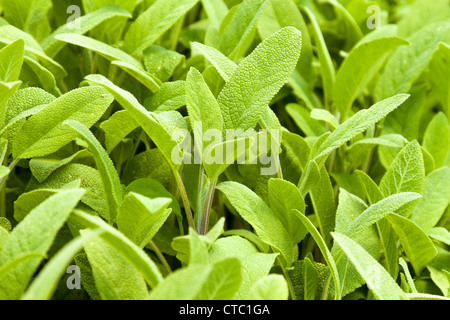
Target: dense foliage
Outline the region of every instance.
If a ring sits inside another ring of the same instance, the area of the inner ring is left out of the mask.
[[[0,179],[0,299],[259,299],[444,299],[450,295],[450,0],[108,0],[0,0]]]

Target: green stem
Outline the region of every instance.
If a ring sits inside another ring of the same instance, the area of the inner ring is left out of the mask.
[[[190,208],[188,197],[182,180],[180,175],[178,171],[175,170],[174,174],[175,176],[179,191],[180,191],[181,196],[185,210],[187,217],[189,225],[191,228],[195,229],[195,227],[192,212]]]
[[[198,232],[199,234],[204,235],[206,234],[208,230],[209,218],[213,200],[215,190],[218,180],[218,178],[214,178],[209,187],[206,201],[202,215],[198,218],[199,223]]]
[[[6,187],[9,174],[8,174],[0,180],[0,217],[6,217]],[[12,171],[19,161],[20,160],[16,159],[9,165],[8,169],[9,167],[10,172]]]
[[[172,270],[170,266],[165,258],[163,254],[154,242],[153,240],[149,240],[151,241],[149,243],[152,248],[158,257],[159,259],[166,269],[169,274],[170,272],[171,274]]]

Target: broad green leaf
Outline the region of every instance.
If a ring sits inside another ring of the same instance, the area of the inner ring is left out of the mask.
[[[399,37],[386,37],[363,43],[355,47],[349,54],[337,72],[333,90],[335,106],[340,113],[342,120],[346,118],[348,113],[351,109],[353,103],[367,83],[368,77],[371,71],[383,57],[384,57],[391,51],[399,46],[408,44],[407,41]]]
[[[38,182],[41,183],[45,181],[54,171],[63,166],[75,160],[80,159],[87,157],[91,157],[93,155],[86,150],[80,150],[67,157],[60,157],[56,154],[43,158],[37,158],[31,159],[29,163],[31,172]]]
[[[111,61],[119,60],[127,63],[138,68],[142,68],[142,64],[136,59],[130,55],[123,51],[117,48],[111,46],[105,43],[89,37],[78,34],[72,33],[62,33],[55,36],[56,40],[75,45],[93,51],[107,59]]]
[[[440,41],[444,41],[448,36],[450,28],[450,23],[446,22],[441,22],[428,25],[416,32],[407,39],[411,44],[410,46],[401,46],[393,53],[387,63],[383,73],[380,78],[375,91],[375,100],[380,101],[396,94],[409,92],[413,84],[420,76],[429,63],[434,53],[438,48]]]
[[[289,294],[287,285],[286,281],[282,275],[271,274],[258,280],[252,287],[248,293],[245,299],[248,300],[287,300]]]
[[[141,83],[146,87],[152,92],[155,93],[159,91],[161,85],[161,81],[150,74],[130,63],[118,60],[114,60],[111,64],[119,67],[127,72]]]
[[[427,232],[427,235],[432,238],[436,240],[440,241],[448,245],[450,245],[450,232],[446,229],[442,227],[435,227],[437,228],[433,228]]]
[[[327,264],[331,271],[330,275],[333,279],[335,287],[335,291],[334,300],[341,300],[341,293],[339,275],[336,265],[335,261],[324,240],[318,231],[309,219],[302,213],[296,210],[294,212],[306,228],[313,238],[315,242],[319,248]],[[328,294],[327,290],[324,290],[323,297],[327,298]]]
[[[100,228],[96,230],[92,231],[85,230],[83,237],[76,238],[65,245],[46,265],[39,273],[30,285],[25,294],[23,295],[22,300],[50,300],[52,297],[57,287],[58,283],[76,254],[83,248],[84,244],[103,232]]]
[[[69,33],[84,34],[88,32],[104,22],[114,17],[126,17],[131,18],[130,12],[119,6],[114,6],[105,6],[78,18],[60,27],[42,41],[41,45],[44,51],[51,57],[55,57],[64,46],[65,43],[59,41],[54,37],[59,34],[65,34]]]
[[[200,290],[199,294],[196,297],[197,300],[231,300],[241,285],[241,269],[242,267],[240,261],[236,258],[228,258],[214,264],[210,273],[206,281]]]
[[[0,124],[3,125],[5,117],[7,102],[14,94],[22,83],[21,81],[11,82],[8,83],[0,81]]]
[[[55,57],[58,53],[64,47],[64,43],[57,40],[55,36],[59,34],[65,34],[69,33],[84,34],[88,32],[104,22],[114,17],[124,17],[131,18],[130,12],[119,6],[105,6],[78,18],[60,27],[41,42],[41,45],[45,52],[50,57]]]
[[[311,261],[307,258],[304,260],[303,267],[304,267],[303,274],[304,280],[303,278],[304,288],[304,300],[314,300],[316,293],[317,288],[319,279],[319,275],[318,272]]]
[[[441,103],[443,107],[446,112],[448,119],[450,119],[450,81],[447,76],[450,72],[450,45],[445,43],[441,42],[438,49],[432,59],[430,65],[430,81],[432,86],[436,93],[437,98]]]
[[[134,119],[144,130],[150,137],[163,154],[168,162],[174,169],[175,167],[171,160],[172,152],[177,145],[177,142],[172,140],[171,132],[167,132],[158,120],[153,113],[148,112],[137,100],[131,93],[120,88],[104,77],[100,75],[90,75],[85,79],[104,87],[110,92],[121,106],[131,114]]]
[[[140,126],[134,119],[128,111],[124,110],[121,110],[116,112],[107,120],[101,123],[100,127],[105,133],[105,144],[108,154],[112,152],[117,145],[121,142],[132,132]]]
[[[0,3],[3,10],[5,19],[9,21],[14,26],[24,31],[29,33],[34,37],[41,40],[50,30],[50,25],[46,16],[48,11],[52,5],[50,1],[46,0],[22,0],[12,1],[2,0]]]
[[[315,174],[320,173],[319,179],[317,181],[310,189],[310,196],[319,225],[319,229],[327,244],[331,242],[330,232],[334,229],[335,220],[336,206],[334,196],[334,191],[332,186],[331,181],[326,169],[323,167]]]
[[[29,57],[25,56],[24,59],[25,63],[22,67],[21,74],[20,78],[31,87],[31,86],[35,85],[44,89],[50,93],[56,96],[61,96],[61,92],[56,82],[56,79],[52,72],[35,60]]]
[[[423,184],[425,179],[425,172],[423,158],[419,143],[416,141],[412,141],[405,146],[397,156],[383,177],[380,183],[380,188],[385,196],[391,195],[402,192],[415,192],[422,193]]]
[[[187,75],[186,86],[186,100],[187,110],[194,133],[194,140],[199,152],[203,153],[207,146],[213,141],[205,142],[203,140],[208,130],[217,130],[222,134],[223,126],[223,122],[220,108],[214,96],[205,82],[200,72],[196,68],[191,68]],[[213,178],[208,171],[207,170],[208,176]]]
[[[318,163],[322,163],[330,153],[343,145],[348,141],[355,137],[369,128],[385,117],[387,115],[408,99],[409,95],[402,94],[404,95],[398,95],[387,99],[374,105],[368,110],[361,110],[342,124],[332,132],[319,148],[315,154],[309,157],[316,160]]]
[[[147,286],[142,275],[137,269],[110,244],[99,237],[91,239],[84,244],[84,248],[92,268],[96,286],[100,295],[103,300],[141,300],[146,298],[148,294]],[[79,232],[83,238],[89,235],[83,229]]]
[[[154,288],[158,283],[162,281],[162,276],[157,266],[144,251],[135,244],[116,229],[108,225],[102,219],[90,215],[76,209],[71,217],[71,219],[91,229],[100,228],[106,231],[100,236],[104,241],[110,245],[110,249],[115,250],[140,273],[151,288]]]
[[[301,44],[301,35],[299,31],[292,27],[286,27],[268,38],[263,42],[247,57],[242,61],[230,79],[225,85],[217,99],[223,115],[225,129],[242,129],[245,131],[254,127],[263,113],[265,107],[269,104],[271,100],[284,84],[294,69],[300,54]]]
[[[287,112],[292,118],[296,124],[304,133],[307,137],[322,136],[325,132],[323,126],[320,122],[315,119],[311,118],[311,112],[305,107],[301,105],[295,103],[291,103],[286,106]]]
[[[54,171],[43,183],[39,183],[35,178],[31,179],[27,187],[27,192],[42,189],[58,190],[70,183],[81,182],[80,187],[88,190],[82,198],[81,202],[87,205],[100,214],[103,218],[107,219],[108,217],[106,198],[106,194],[105,196],[101,177],[99,171],[90,166],[76,163],[70,163]],[[38,201],[39,197],[35,200]]]
[[[112,161],[92,132],[84,125],[77,121],[71,120],[67,120],[62,123],[68,126],[77,132],[88,145],[88,149],[92,154],[96,162],[97,167],[101,175],[104,189],[107,200],[109,215],[109,222],[112,224],[116,219],[118,207],[122,200],[122,188],[120,179]]]
[[[333,129],[339,126],[339,122],[335,116],[328,111],[324,109],[320,109],[316,108],[311,111],[311,115],[310,115],[312,119],[323,121],[331,125]]]
[[[448,182],[450,179],[450,167],[444,167],[434,171],[426,177],[423,187],[423,198],[418,203],[414,210],[411,220],[417,224],[423,231],[427,232],[437,224],[443,215],[450,202],[450,186]]]
[[[192,300],[196,298],[211,272],[212,267],[208,265],[195,265],[185,268],[181,268],[170,274],[155,288],[150,293],[148,297],[149,300]]]
[[[131,24],[124,38],[124,47],[126,51],[134,55],[144,50],[151,45],[163,35],[168,30],[200,0],[158,0],[154,3]]]
[[[13,82],[18,80],[23,63],[24,49],[25,44],[23,39],[19,39],[4,47],[0,52],[0,80],[4,82]]]
[[[214,48],[197,42],[192,42],[192,46],[202,54],[216,69],[220,74],[225,81],[228,82],[236,70],[238,65],[228,58],[221,52]]]
[[[180,211],[180,207],[177,200],[174,195],[172,195],[169,191],[165,189],[163,185],[156,180],[152,179],[138,179],[129,184],[125,189],[124,193],[127,194],[133,192],[144,196],[152,199],[155,198],[168,198],[172,199],[169,206],[176,215],[181,215]]]
[[[46,255],[59,231],[85,192],[85,190],[78,189],[60,191],[56,194],[45,201],[33,210],[22,222],[18,224],[10,234],[0,253],[0,265],[6,265],[19,258],[27,254],[39,254],[42,256]],[[3,299],[10,299],[15,300],[21,297],[43,258],[43,257],[29,260],[18,265],[2,278],[0,284],[0,297]]]
[[[417,200],[423,197],[420,194],[411,192],[404,192],[400,193],[394,194],[383,199],[372,205],[361,213],[359,216],[354,219],[352,223],[346,226],[344,233],[348,236],[352,237],[362,232],[368,227],[381,219],[385,217],[389,214],[399,209],[403,206],[409,203]]]
[[[448,154],[450,150],[450,125],[445,114],[440,111],[433,119],[429,124],[424,136],[423,147],[432,155],[435,162],[435,167],[439,168],[443,166],[446,160]]]
[[[407,297],[394,280],[382,266],[356,242],[344,235],[333,231],[332,235],[335,240],[344,251],[359,273],[366,282],[368,286],[372,291],[376,298],[382,300],[407,300]]]
[[[255,246],[247,240],[238,236],[232,236],[219,239],[212,244],[209,250],[209,258],[211,263],[215,264],[230,258],[238,258],[242,266],[241,272],[242,278],[242,283],[232,299],[246,299],[249,292],[254,284],[268,275],[274,263],[277,254],[271,254],[259,253]]]
[[[228,8],[226,3],[222,0],[201,0],[202,4],[205,11],[212,25],[218,28],[228,12]]]
[[[412,3],[408,13],[399,21],[398,26],[398,34],[403,37],[409,36],[418,30],[427,25],[435,22],[448,20],[448,18],[450,15],[450,10],[448,0],[435,0],[431,6],[429,2],[425,0],[417,0]]]
[[[158,112],[171,111],[176,110],[186,105],[185,92],[185,81],[176,81],[172,82],[166,82],[162,84],[159,91],[155,94],[149,97],[144,101],[144,105],[147,110],[158,113]]]
[[[142,248],[148,244],[148,243],[158,231],[171,213],[171,210],[166,210],[172,200],[168,198],[157,198],[151,199],[141,195],[131,192],[126,195],[119,208],[117,219],[117,223],[119,230],[140,247]]]
[[[263,40],[284,27],[291,26],[297,28],[302,34],[302,39],[301,58],[299,61],[296,69],[301,77],[312,86],[317,78],[312,64],[313,60],[313,50],[310,38],[306,24],[294,0],[270,0],[259,19],[257,27],[260,35]]]
[[[163,83],[168,81],[172,77],[179,66],[181,67],[183,61],[186,59],[185,56],[175,51],[169,50],[163,47],[156,45],[152,45],[144,51],[144,58],[143,58],[146,71],[158,79]]]
[[[306,235],[306,231],[302,223],[298,219],[292,210],[295,209],[301,212],[305,212],[305,205],[304,200],[298,188],[293,184],[287,181],[279,179],[270,179],[268,185],[268,195],[270,207],[272,211],[282,223],[284,227],[289,233],[293,244],[299,243]]]
[[[97,87],[86,87],[74,90],[62,96],[48,105],[38,113],[32,116],[23,126],[14,141],[13,148],[13,156],[18,159],[23,159],[42,156],[50,154],[56,151],[74,139],[76,135],[73,130],[61,124],[66,120],[75,120],[84,124],[85,126],[90,127],[102,116],[113,100],[111,96],[103,88]]]
[[[266,5],[268,4],[269,0],[244,0],[238,7],[231,19],[226,25],[225,29],[221,33],[218,48],[223,54],[233,60],[244,56],[249,47],[254,36],[253,29],[254,31],[258,20]],[[225,21],[225,19],[222,23],[221,30]]]
[[[408,258],[414,269],[416,275],[420,275],[422,271],[433,259],[437,253],[433,243],[423,231],[412,221],[404,217],[395,214],[387,215],[387,218],[397,233]]]
[[[242,218],[251,224],[260,238],[265,242],[275,248],[281,255],[284,266],[289,266],[293,261],[293,244],[287,231],[277,217],[264,202],[264,201],[255,194],[252,190],[241,184],[230,181],[217,184],[217,189],[223,192],[234,208],[238,211]]]
[[[10,25],[0,26],[0,43],[9,44],[14,42],[19,39],[23,39],[25,43],[25,56],[32,58],[39,61],[59,79],[65,77],[67,74],[64,68],[57,62],[48,56],[43,50],[39,44],[31,35],[20,30]]]

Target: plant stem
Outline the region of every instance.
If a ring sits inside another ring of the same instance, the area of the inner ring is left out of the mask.
[[[170,272],[171,274],[172,270],[170,266],[165,258],[163,254],[154,242],[152,239],[149,243],[150,245],[157,255],[161,262],[164,266],[169,274]]]
[[[214,178],[211,183],[209,187],[206,201],[204,209],[199,219],[198,218],[199,224],[198,233],[202,235],[206,234],[208,230],[209,218],[213,200],[215,189],[218,179],[219,178]]]
[[[175,176],[179,191],[180,191],[181,196],[185,210],[187,217],[189,225],[191,228],[195,229],[195,227],[193,217],[188,198],[183,182],[180,175],[178,171],[175,170],[174,174]]]
[[[0,217],[6,217],[6,187],[9,174],[8,174],[0,180]],[[8,167],[10,171],[11,172],[20,160],[16,159],[8,166]]]

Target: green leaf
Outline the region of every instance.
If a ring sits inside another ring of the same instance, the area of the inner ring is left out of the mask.
[[[79,18],[60,27],[42,41],[41,45],[46,54],[54,58],[63,48],[65,43],[57,40],[55,37],[59,34],[63,34],[74,33],[82,35],[88,32],[109,19],[116,17],[124,17],[131,18],[131,14],[126,10],[119,6],[112,5],[108,6],[102,7]]]
[[[271,274],[262,278],[255,283],[250,290],[247,296],[246,295],[246,300],[287,300],[289,294],[287,285],[286,281],[282,275]]]
[[[212,244],[209,250],[209,258],[211,263],[215,264],[230,258],[238,258],[242,266],[241,272],[242,278],[241,284],[233,299],[246,299],[249,292],[254,284],[268,275],[273,265],[277,254],[270,254],[260,253],[252,243],[245,239],[239,236],[230,236],[228,237],[220,238]]]
[[[228,8],[226,4],[223,0],[201,0],[202,4],[210,22],[214,26],[218,28],[228,12]]]
[[[315,44],[317,48],[317,52],[320,63],[321,75],[322,75],[324,92],[325,92],[325,104],[327,105],[332,102],[333,92],[333,88],[335,81],[336,75],[336,71],[333,63],[323,35],[316,17],[311,10],[307,7],[302,7],[302,9],[306,14],[306,15],[311,22],[312,28],[310,29],[312,37],[315,39]]]
[[[85,192],[85,190],[79,189],[73,189],[59,192],[42,203],[37,207],[11,232],[0,253],[0,265],[6,265],[23,256],[29,254],[38,254],[42,256],[46,255],[52,244],[55,239],[57,233],[61,228]],[[21,297],[43,258],[43,257],[28,260],[18,265],[10,271],[1,279],[0,286],[0,297],[3,299],[18,299]]]
[[[226,25],[225,29],[221,33],[218,48],[223,54],[233,60],[244,56],[251,43],[252,39],[254,35],[253,31],[259,18],[265,7],[268,4],[269,0],[244,0],[238,7],[231,19]],[[224,25],[225,19],[222,23],[221,30]]]
[[[264,202],[264,201],[255,194],[252,190],[241,184],[230,181],[219,183],[216,188],[224,193],[231,204],[239,213],[241,217],[252,225],[256,233],[262,240],[276,249],[281,255],[284,266],[289,266],[293,261],[293,244],[287,231],[277,217]]]
[[[302,213],[296,210],[294,212],[306,228],[313,238],[320,250],[327,264],[331,271],[331,276],[333,279],[335,287],[335,293],[334,300],[341,300],[341,293],[339,275],[336,265],[335,261],[324,240],[318,231],[309,219]],[[327,289],[323,292],[323,297],[327,298],[328,294]]]
[[[186,268],[181,268],[170,274],[155,288],[150,293],[148,297],[149,300],[191,300],[195,299],[203,286],[211,271],[211,266],[207,265],[194,265]]]
[[[139,68],[134,65],[124,61],[114,60],[111,64],[119,67],[124,70],[136,79],[151,91],[151,92],[155,93],[159,91],[161,84],[162,84],[160,80],[150,74]]]
[[[193,42],[192,47],[198,50],[216,69],[225,81],[228,82],[238,67],[236,63],[235,63],[224,55],[223,53],[216,49],[212,47],[197,42]]]
[[[357,45],[349,54],[339,69],[337,73],[333,91],[334,97],[334,102],[337,109],[340,113],[342,119],[345,119],[352,106],[354,101],[365,87],[370,73],[380,60],[384,58],[389,52],[402,45],[408,44],[407,40],[397,37],[387,37],[377,39]]]
[[[55,39],[63,42],[72,44],[86,49],[91,50],[102,56],[110,61],[120,60],[138,68],[142,68],[142,64],[136,59],[130,55],[123,51],[117,48],[111,46],[105,43],[89,37],[73,33],[63,33],[55,36]]]
[[[92,154],[96,162],[97,167],[101,175],[104,189],[107,200],[109,215],[109,222],[113,223],[117,215],[118,207],[122,200],[122,188],[120,179],[112,161],[106,152],[90,130],[80,122],[72,120],[67,120],[62,123],[68,126],[77,132],[88,145],[88,149]]]
[[[91,239],[84,244],[84,248],[92,268],[96,286],[100,295],[103,300],[138,300],[145,299],[148,293],[147,286],[142,275],[138,271],[135,267],[112,246],[103,239],[97,237]],[[80,232],[82,237],[88,236],[83,229]]]
[[[121,142],[132,132],[140,126],[134,119],[128,111],[124,110],[121,110],[116,112],[107,120],[101,123],[100,127],[105,133],[105,143],[108,154],[112,152],[117,145]]]
[[[438,49],[432,59],[430,65],[430,81],[433,88],[436,92],[437,97],[446,111],[447,117],[450,118],[450,81],[447,76],[450,72],[450,45],[445,43],[441,42]]]
[[[415,273],[419,276],[424,268],[433,260],[437,253],[434,245],[425,233],[412,221],[404,217],[395,214],[387,215],[387,218],[398,235],[401,243],[405,251],[408,258],[414,269]]]
[[[445,114],[441,112],[435,116],[429,124],[424,136],[423,147],[432,155],[435,162],[435,167],[439,168],[443,166],[446,160],[448,154],[450,150],[450,125]]]
[[[317,288],[319,279],[319,275],[318,272],[311,261],[307,258],[304,260],[303,267],[304,267],[303,274],[304,280],[303,278],[304,288],[304,300],[314,300],[315,298]]]
[[[142,248],[148,244],[148,243],[158,231],[171,213],[171,210],[166,210],[172,200],[168,198],[157,198],[151,199],[141,195],[131,192],[125,196],[119,208],[119,212],[117,218],[117,223],[119,230],[140,247]]]
[[[129,112],[137,123],[139,124],[150,137],[163,154],[168,162],[173,168],[177,167],[171,161],[172,152],[177,145],[177,142],[172,140],[171,132],[167,132],[165,128],[161,124],[153,113],[148,112],[137,100],[132,94],[118,87],[106,78],[100,75],[91,75],[86,77],[86,79],[104,87],[112,94],[119,104]]]
[[[154,3],[131,24],[124,38],[124,47],[126,51],[134,55],[144,50],[151,45],[163,35],[168,30],[200,0],[158,0]]]
[[[86,87],[74,90],[64,95],[48,105],[38,113],[32,116],[23,126],[14,141],[13,148],[13,156],[17,159],[23,159],[48,155],[56,151],[73,140],[76,136],[73,130],[61,124],[66,120],[75,120],[84,124],[85,126],[90,127],[102,116],[113,100],[111,96],[103,88],[97,87]]]
[[[10,44],[14,42],[19,39],[23,39],[25,43],[25,55],[35,60],[39,60],[42,64],[54,74],[56,78],[64,78],[67,74],[63,67],[57,62],[46,55],[39,44],[31,35],[20,30],[10,25],[5,25],[0,28],[0,42],[6,44]]]
[[[315,160],[319,163],[323,163],[325,159],[330,153],[343,145],[348,141],[360,134],[382,119],[391,112],[408,99],[409,95],[402,94],[404,95],[398,95],[387,99],[374,105],[368,110],[361,110],[346,121],[333,131],[319,148],[315,154],[310,156],[310,158]]]
[[[298,243],[306,236],[306,231],[302,223],[298,219],[292,210],[295,209],[301,212],[305,213],[305,204],[302,196],[298,188],[293,184],[287,181],[279,179],[270,179],[268,185],[268,195],[270,208],[280,221],[288,232],[294,245]]]
[[[176,70],[180,65],[186,59],[185,56],[175,51],[168,50],[162,46],[152,45],[144,51],[144,64],[147,71],[162,82],[167,82],[173,75]]]
[[[442,227],[437,227],[428,231],[427,234],[430,237],[434,239],[442,242],[448,245],[450,245],[450,232],[446,229]]]
[[[18,80],[23,63],[24,49],[25,44],[23,39],[19,39],[4,47],[0,52],[0,80],[4,82],[13,82]]]
[[[152,288],[156,287],[158,283],[162,281],[162,276],[156,265],[146,253],[116,229],[108,225],[102,219],[90,215],[76,209],[71,217],[71,221],[73,220],[91,229],[100,228],[106,232],[101,235],[101,239],[109,245],[111,250],[114,249],[141,274],[149,286]],[[102,246],[99,247],[100,251]]]
[[[269,104],[271,100],[284,84],[294,69],[300,54],[301,44],[301,35],[299,31],[292,27],[286,27],[268,38],[263,42],[248,56],[242,61],[230,79],[225,85],[217,99],[223,115],[225,129],[242,129],[245,131],[254,127],[263,113],[265,107]]]
[[[196,300],[231,300],[241,285],[241,262],[236,258],[228,258],[214,264],[210,273],[206,281],[200,290],[199,294],[196,296]]]
[[[50,29],[50,25],[46,16],[48,11],[51,7],[51,2],[47,0],[33,0],[29,1],[25,0],[9,1],[2,0],[0,3],[3,9],[5,19],[9,21],[12,25],[29,33],[34,37],[38,39],[43,37]]]
[[[155,94],[149,97],[144,101],[144,105],[147,110],[157,113],[167,111],[173,111],[178,109],[186,105],[185,92],[185,81],[176,81],[172,82],[166,82],[162,84],[159,91]]]
[[[58,283],[77,253],[83,248],[84,244],[103,232],[100,228],[93,231],[85,230],[83,237],[76,238],[65,245],[50,261],[32,282],[24,295],[23,295],[22,300],[50,300],[52,297],[57,287]]]
[[[450,167],[444,167],[434,171],[426,177],[423,187],[423,198],[418,203],[414,210],[411,220],[415,222],[423,231],[427,232],[437,224],[443,215],[450,202],[450,186],[448,182],[450,179]]]
[[[203,141],[205,135],[208,130],[217,130],[222,134],[223,124],[220,108],[214,96],[205,82],[200,72],[196,68],[191,68],[187,75],[186,86],[186,100],[187,110],[194,133],[194,140],[199,152],[203,153],[207,146],[211,144]],[[207,172],[209,177],[213,178],[208,170]],[[207,170],[209,167],[205,167]]]
[[[415,33],[407,39],[412,44],[409,46],[401,46],[393,53],[387,63],[383,73],[380,78],[375,91],[375,100],[379,101],[396,94],[409,92],[413,84],[420,76],[429,63],[434,53],[438,48],[440,42],[445,40],[449,33],[450,27],[450,23],[446,22],[440,22],[426,26]]]
[[[416,141],[412,141],[406,145],[396,157],[392,164],[390,166],[380,182],[380,188],[385,196],[391,195],[396,193],[405,192],[415,192],[422,193],[423,184],[425,179],[425,171],[422,153],[420,149],[420,144]]]
[[[356,242],[344,235],[333,231],[332,235],[335,240],[344,251],[359,273],[366,282],[368,286],[372,291],[376,298],[382,300],[407,300],[407,297],[394,280],[384,268],[368,253]]]

